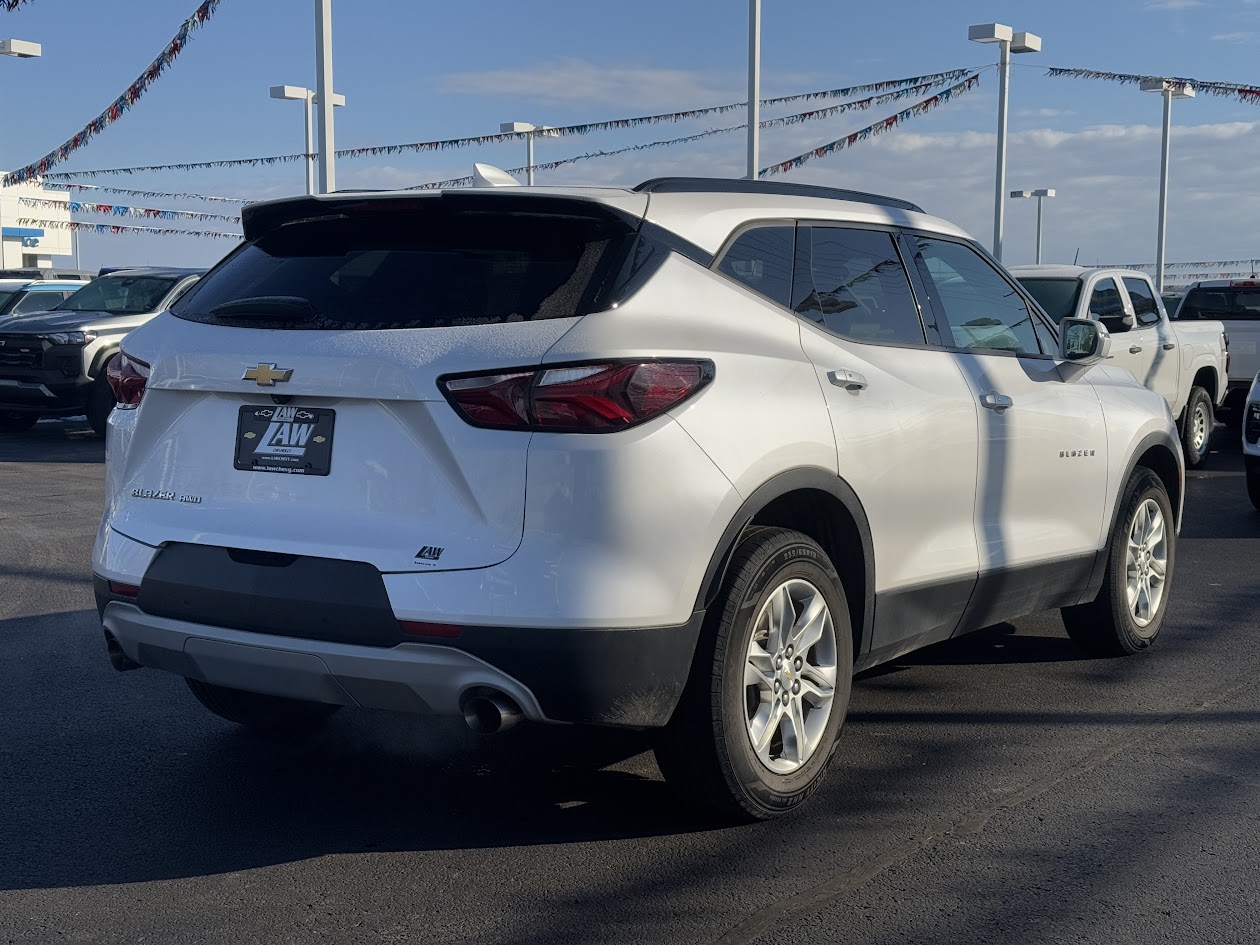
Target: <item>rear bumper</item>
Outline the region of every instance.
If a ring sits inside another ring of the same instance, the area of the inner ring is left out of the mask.
[[[107,582],[97,577],[97,597],[104,628],[134,663],[223,686],[326,703],[408,712],[460,715],[470,693],[491,688],[512,697],[530,720],[630,727],[655,727],[667,724],[686,682],[704,614],[698,613],[682,627],[614,630],[550,630],[469,626],[450,644],[410,642],[389,646],[360,645],[238,630],[148,614],[135,604],[110,597]]]

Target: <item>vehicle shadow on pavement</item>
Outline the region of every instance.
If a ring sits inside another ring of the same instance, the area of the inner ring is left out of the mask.
[[[40,421],[32,430],[18,433],[0,432],[0,463],[103,463],[105,458],[105,439],[94,433],[84,419]]]

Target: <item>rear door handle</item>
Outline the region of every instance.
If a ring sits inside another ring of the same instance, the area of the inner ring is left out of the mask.
[[[995,392],[985,393],[981,398],[981,402],[984,407],[998,411],[1004,410],[1013,406],[1013,399],[1007,395]]]
[[[852,391],[859,391],[867,388],[868,384],[867,379],[861,373],[842,369],[828,371],[827,378],[831,384]]]
[[[1176,344],[1171,342],[1162,344],[1163,350],[1171,350],[1176,348]]]
[[[1130,345],[1129,352],[1131,354],[1135,354],[1139,353],[1143,350],[1141,345]]]

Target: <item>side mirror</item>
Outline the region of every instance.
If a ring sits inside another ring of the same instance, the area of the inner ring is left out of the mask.
[[[1065,318],[1059,324],[1059,358],[1067,362],[1082,365],[1090,365],[1108,359],[1112,340],[1108,331],[1100,322],[1089,319]]]

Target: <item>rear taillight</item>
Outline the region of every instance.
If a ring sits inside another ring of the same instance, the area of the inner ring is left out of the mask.
[[[551,366],[544,368],[444,378],[439,380],[439,386],[462,418],[474,426],[501,429],[590,433],[611,432],[631,427],[661,415],[704,387],[714,377],[714,366],[710,361],[666,360],[657,361],[609,362]]]
[[[117,406],[124,408],[134,408],[138,406],[143,396],[150,371],[150,365],[119,352],[106,364],[106,376],[114,395]]]

